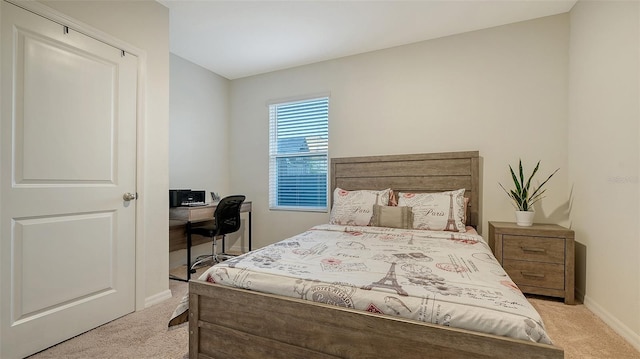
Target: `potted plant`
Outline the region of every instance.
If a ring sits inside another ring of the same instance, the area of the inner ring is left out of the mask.
[[[503,185],[499,183],[502,188],[509,197],[513,200],[513,204],[516,209],[516,224],[522,226],[532,226],[534,214],[533,205],[542,198],[546,190],[542,188],[548,181],[559,169],[557,169],[550,175],[537,187],[531,188],[531,182],[539,168],[540,162],[539,160],[533,171],[526,181],[521,160],[519,160],[519,176],[517,176],[510,164],[509,166],[510,172],[516,189],[507,190]]]

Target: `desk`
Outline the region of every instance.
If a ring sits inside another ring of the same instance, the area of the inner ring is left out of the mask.
[[[209,238],[203,238],[193,243],[190,230],[193,224],[204,224],[209,221],[213,220],[215,210],[217,207],[217,203],[211,203],[204,206],[186,207],[174,207],[169,209],[169,247],[170,251],[187,248],[187,282],[190,278],[191,254],[191,246],[199,244],[209,242]],[[241,213],[248,213],[248,250],[251,251],[252,243],[252,201],[244,201],[241,207]],[[223,252],[224,250],[224,239],[223,241]]]

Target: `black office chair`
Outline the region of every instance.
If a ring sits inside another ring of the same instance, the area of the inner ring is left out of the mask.
[[[222,236],[223,252],[224,250],[224,241],[225,235],[239,230],[241,224],[240,209],[246,197],[243,195],[232,195],[221,199],[216,208],[214,214],[214,225],[195,227],[191,228],[191,234],[197,234],[212,238],[212,255],[198,257],[194,263],[190,267],[190,273],[195,273],[195,268],[202,263],[210,261],[214,264],[221,262],[221,259],[227,259],[233,256],[222,253],[218,253],[216,244],[219,236]]]

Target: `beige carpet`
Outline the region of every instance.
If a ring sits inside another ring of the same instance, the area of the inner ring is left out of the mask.
[[[187,291],[187,283],[172,280],[169,285],[174,297],[149,308],[128,315],[34,355],[29,359],[62,358],[153,358],[184,359],[188,358],[188,337],[186,323],[168,330],[167,323],[173,311],[182,297]],[[530,300],[543,317],[549,335],[557,346],[565,348],[565,359],[623,359],[640,358],[640,353],[607,326],[583,305],[567,306],[561,302],[532,296]],[[184,276],[184,268],[172,273]]]
[[[545,324],[548,334],[555,344],[565,350],[565,359],[602,359],[606,358],[617,359],[640,359],[640,353],[620,336],[616,333],[582,304],[574,305],[566,305],[561,301],[548,298],[530,296],[529,300],[541,315]]]
[[[156,358],[177,359],[188,358],[188,337],[186,324],[168,329],[167,324],[172,313],[182,297],[187,291],[187,283],[172,280],[169,285],[173,295],[172,298],[161,303],[118,319],[29,357],[34,359],[57,358],[73,359],[96,358]]]
[[[188,286],[186,282],[170,280],[169,284],[172,294],[172,298],[148,308],[125,316],[29,357],[29,359],[63,358],[68,359],[102,358],[171,359],[188,359],[188,336],[186,324],[167,329],[168,321],[181,299],[188,290]],[[184,266],[171,271],[172,275],[185,278],[187,273]],[[196,278],[207,268],[201,268],[192,277]]]

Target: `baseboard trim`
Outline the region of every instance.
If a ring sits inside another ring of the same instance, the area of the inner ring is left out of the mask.
[[[145,301],[145,308],[147,308],[151,306],[162,302],[166,300],[171,298],[172,296],[171,290],[168,289],[164,291],[151,296],[146,298]]]
[[[584,295],[584,300],[583,302],[586,307],[608,325],[617,333],[630,343],[635,348],[640,351],[640,334],[636,333],[612,315],[595,301],[591,300],[589,296]]]

